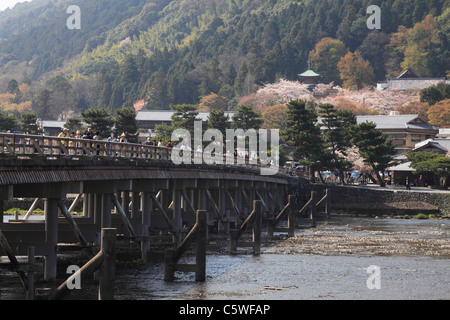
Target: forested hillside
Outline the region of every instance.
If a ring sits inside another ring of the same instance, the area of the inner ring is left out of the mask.
[[[31,101],[27,107],[46,119],[77,114],[89,107],[115,110],[143,99],[147,109],[166,109],[172,104],[190,103],[196,104],[205,99],[219,98],[231,108],[235,107],[240,98],[251,94],[264,85],[280,79],[295,80],[298,74],[306,70],[310,55],[314,70],[322,74],[324,80],[344,86],[354,84],[341,76],[346,64],[358,59],[363,62],[365,78],[362,85],[373,85],[376,81],[397,75],[409,66],[419,75],[429,77],[444,77],[450,73],[449,49],[450,19],[450,0],[259,0],[133,0],[129,1],[111,0],[36,0],[0,14],[0,93],[8,94],[7,85],[13,78],[25,92],[15,102]],[[68,30],[66,8],[74,3],[81,8],[81,30]],[[369,16],[365,11],[369,5],[378,5],[381,9],[381,30],[368,30],[366,23]],[[9,110],[14,109],[9,99]]]

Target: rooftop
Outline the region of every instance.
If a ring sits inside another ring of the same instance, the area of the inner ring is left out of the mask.
[[[410,167],[411,163],[412,162],[406,162],[399,165],[391,167],[388,168],[388,171],[406,171],[408,172],[413,171],[415,170]]]
[[[311,70],[308,70],[301,74],[298,74],[299,77],[320,77],[320,75],[315,72]]]
[[[429,146],[434,147],[441,150],[447,153],[450,149],[450,139],[429,139],[427,140],[426,140],[416,144],[414,149],[413,150],[413,151],[417,151],[425,147]]]
[[[166,122],[170,122],[172,121],[171,117],[175,112],[176,111],[168,110],[146,110],[144,111],[139,111],[136,116],[136,120],[139,121],[153,121]],[[201,119],[203,121],[207,121],[208,115],[209,117],[209,112],[207,111],[199,111],[198,114],[197,118]],[[226,111],[225,114],[229,116],[231,122],[231,117],[237,112]]]
[[[438,130],[438,128],[428,123],[422,119],[416,114],[411,115],[377,115],[361,116],[357,116],[357,123],[359,124],[365,122],[373,122],[377,125],[377,129],[419,129]]]

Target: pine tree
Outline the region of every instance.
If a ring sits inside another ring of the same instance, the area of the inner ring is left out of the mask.
[[[217,110],[210,110],[207,123],[208,127],[208,129],[216,129],[220,131],[225,138],[226,134],[226,129],[230,128],[229,116],[225,114],[224,110],[219,109]]]
[[[1,113],[0,111],[0,131],[6,132],[15,130],[17,126],[17,120],[15,116],[13,115],[9,115],[5,113]]]
[[[314,180],[314,173],[321,170],[328,157],[328,161],[331,157],[324,150],[323,142],[321,136],[320,127],[316,125],[318,120],[317,117],[317,113],[313,105],[308,106],[306,101],[302,100],[293,100],[287,104],[286,128],[280,131],[280,137],[284,140],[287,145],[295,148],[293,155],[298,162],[309,167],[310,171],[310,179]]]
[[[99,131],[102,138],[108,137],[114,122],[109,113],[106,109],[88,109],[81,113],[84,122],[90,127],[91,127],[93,132]]]
[[[322,129],[322,135],[325,148],[330,154],[331,161],[330,161],[328,169],[333,171],[338,170],[341,184],[344,184],[344,172],[351,170],[352,164],[344,157],[347,155],[346,150],[352,146],[350,140],[351,138],[349,129],[356,124],[356,116],[353,112],[345,110],[337,110],[332,104],[320,104],[318,113],[321,118],[320,124]]]
[[[238,109],[237,113],[232,116],[232,122],[233,120],[232,127],[235,129],[242,129],[244,130],[253,129],[257,130],[261,128],[263,121],[261,117],[261,113],[258,111],[254,111],[252,105],[240,105]]]
[[[39,126],[38,128],[37,121],[37,114],[33,113],[22,113],[20,121],[21,125],[21,129],[24,133],[31,134],[36,134],[40,133]]]
[[[359,149],[359,153],[367,165],[371,166],[378,182],[380,186],[385,187],[384,174],[385,170],[389,167],[392,158],[396,153],[394,145],[392,143],[392,139],[386,134],[376,129],[376,124],[372,122],[365,122],[357,125],[352,128],[352,143]],[[383,178],[379,175],[381,171]]]
[[[116,136],[120,136],[124,132],[126,137],[127,142],[134,143],[138,143],[138,127],[136,118],[136,114],[133,108],[124,107],[116,110],[116,116],[114,119],[115,132]]]

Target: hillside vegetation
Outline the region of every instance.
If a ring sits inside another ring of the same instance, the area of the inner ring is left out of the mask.
[[[310,55],[315,71],[321,73],[325,81],[346,87],[363,87],[396,75],[408,67],[424,77],[443,77],[449,74],[450,0],[305,0],[301,1],[277,0],[94,0],[35,0],[0,13],[0,109],[14,111],[14,103],[22,108],[18,111],[35,111],[41,118],[54,119],[76,115],[88,108],[108,108],[111,112],[124,106],[132,106],[137,100],[144,100],[146,109],[166,109],[173,104],[196,104],[214,94],[226,102],[229,108],[234,108],[242,98],[255,93],[259,89],[280,79],[296,80],[298,74],[307,69]],[[66,26],[67,6],[77,4],[81,10],[81,30],[69,30]],[[366,23],[369,16],[365,11],[369,5],[378,5],[381,9],[381,30],[368,30]],[[363,75],[370,75],[361,80],[345,78],[345,64],[360,59]],[[15,93],[7,90],[10,80],[16,80],[22,95],[7,99],[4,95]]]

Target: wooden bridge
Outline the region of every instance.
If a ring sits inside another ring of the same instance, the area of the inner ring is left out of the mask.
[[[181,151],[167,148],[135,144],[102,141],[0,133],[0,256],[8,256],[25,286],[32,285],[33,266],[27,266],[32,278],[26,277],[23,269],[19,268],[16,256],[29,256],[29,261],[34,261],[34,256],[44,256],[44,279],[50,281],[56,279],[57,255],[63,248],[75,249],[84,248],[92,253],[100,249],[100,235],[105,231],[140,242],[143,261],[148,261],[150,249],[150,234],[154,231],[163,231],[171,234],[176,251],[167,256],[165,279],[173,279],[172,271],[182,268],[196,272],[196,279],[204,279],[205,265],[179,266],[177,260],[194,238],[205,239],[205,224],[230,234],[230,251],[235,251],[238,246],[250,246],[259,254],[261,234],[261,219],[266,218],[270,233],[288,230],[289,235],[293,235],[295,199],[291,194],[288,176],[281,173],[273,175],[261,175],[261,165],[219,155],[226,164],[214,165],[187,163],[176,165],[171,160],[171,153]],[[12,218],[5,222],[3,210],[5,202],[24,198],[34,200],[25,216]],[[253,242],[247,243],[238,240],[249,224],[253,224]],[[106,259],[97,255],[88,266],[80,272],[100,267],[100,263]],[[44,202],[44,217],[31,217],[38,204]],[[200,245],[196,259],[204,263],[205,245]],[[311,213],[315,212],[316,202],[312,199],[300,211],[311,207]],[[288,229],[275,227],[287,215]],[[76,206],[83,208],[82,214],[72,215]],[[102,296],[113,296],[106,291]],[[53,293],[54,298],[61,293]],[[196,158],[193,151],[191,159]]]
[[[45,256],[44,278],[48,280],[56,278],[56,261],[58,248],[64,245],[90,246],[98,243],[99,235],[103,228],[116,228],[119,234],[141,242],[143,260],[147,261],[150,248],[149,234],[153,230],[164,229],[172,234],[175,243],[179,243],[194,224],[197,210],[207,210],[207,225],[216,225],[220,229],[228,230],[231,223],[236,224],[245,219],[252,209],[254,200],[262,200],[266,213],[280,211],[287,199],[287,176],[280,174],[269,176],[260,175],[260,165],[247,163],[233,158],[233,162],[222,165],[186,164],[175,165],[171,160],[171,153],[181,151],[166,148],[136,144],[39,136],[6,134],[2,133],[0,139],[0,230],[15,255],[27,255],[29,246],[34,246],[35,256]],[[3,210],[5,202],[18,198],[34,199],[27,215],[4,222]],[[44,216],[40,219],[29,219],[39,202],[44,202]],[[82,204],[83,215],[72,215],[73,209]],[[74,199],[70,206],[66,203],[68,198]],[[0,256],[6,254],[0,246]]]

